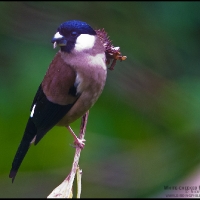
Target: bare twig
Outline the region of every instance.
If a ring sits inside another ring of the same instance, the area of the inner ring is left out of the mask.
[[[73,194],[72,193],[72,188],[75,175],[77,173],[78,178],[77,176],[78,185],[77,190],[78,188],[77,194],[77,198],[80,198],[81,190],[81,177],[82,171],[79,170],[78,161],[79,163],[80,154],[82,149],[81,148],[77,146],[71,171],[64,181],[57,187],[55,188],[47,198],[72,198]],[[80,131],[79,139],[84,139],[87,124],[88,114],[89,116],[89,111],[87,111],[85,115],[82,118],[81,124]]]
[[[81,192],[81,181],[82,175],[82,171],[78,166],[77,173],[77,198],[80,198]]]

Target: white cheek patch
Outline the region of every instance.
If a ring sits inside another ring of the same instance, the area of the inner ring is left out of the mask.
[[[55,39],[63,38],[63,37],[58,31],[54,36]]]
[[[33,117],[35,108],[36,106],[36,104],[34,104],[34,105],[31,112],[30,117]]]
[[[95,36],[93,35],[85,34],[81,34],[81,35],[77,37],[75,46],[75,50],[77,51],[81,51],[85,50],[90,49],[94,46],[95,40]]]

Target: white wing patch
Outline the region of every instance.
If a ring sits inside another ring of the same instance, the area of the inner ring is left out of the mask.
[[[34,137],[30,143],[30,145],[34,143],[36,139],[36,136],[34,136]]]
[[[81,93],[83,90],[82,85],[83,87],[83,79],[81,75],[79,74],[81,73],[77,73],[76,79],[75,80],[75,84],[74,84],[77,88],[77,93]]]
[[[34,104],[34,105],[31,112],[30,117],[33,117],[35,108],[36,106],[36,104]]]

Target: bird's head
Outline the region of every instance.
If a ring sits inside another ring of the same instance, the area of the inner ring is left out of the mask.
[[[58,28],[56,33],[53,38],[51,42],[54,44],[54,49],[56,46],[60,46],[62,52],[66,52],[69,53],[74,49],[76,49],[76,51],[81,51],[89,49],[93,47],[94,45],[96,33],[86,22],[84,22],[76,20],[70,20],[72,21],[67,21],[61,24]]]

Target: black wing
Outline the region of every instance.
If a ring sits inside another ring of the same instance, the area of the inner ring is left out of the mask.
[[[33,101],[31,108],[31,114],[28,120],[24,134],[15,156],[13,161],[12,166],[9,177],[14,181],[17,172],[29,148],[31,142],[34,141],[36,145],[46,133],[62,119],[65,115],[71,108],[80,96],[76,91],[77,85],[75,85],[76,75],[75,71],[63,61],[60,53],[57,53],[50,66],[46,74],[42,83],[39,87]],[[47,98],[52,98],[52,96],[54,101],[50,102]],[[55,103],[57,100],[61,101],[60,105]]]
[[[71,108],[76,101],[72,104],[64,105],[60,105],[53,103],[48,100],[43,92],[42,87],[41,85],[40,85],[33,101],[31,108],[31,115],[27,123],[25,131],[22,139],[15,156],[13,161],[11,170],[9,176],[11,179],[12,177],[12,182],[14,181],[15,177],[20,166],[29,148],[31,142],[34,138],[36,136],[34,143],[37,144],[48,131],[59,122],[59,121]],[[75,88],[70,89],[73,91],[74,89]]]
[[[31,113],[32,111],[32,116],[30,116],[30,120],[35,124],[37,130],[35,144],[37,144],[45,134],[62,119],[65,115],[71,108],[76,101],[72,104],[65,105],[61,105],[50,102],[47,98],[42,89],[42,86],[40,85],[37,92],[32,104],[32,108]]]

